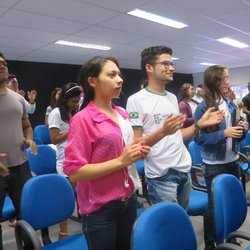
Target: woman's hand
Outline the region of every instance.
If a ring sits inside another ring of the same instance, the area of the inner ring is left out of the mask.
[[[149,154],[151,147],[146,145],[146,142],[145,141],[141,141],[140,143],[141,145],[141,154],[139,160],[141,159],[141,160],[145,159],[148,154]]]
[[[241,126],[234,126],[236,127],[231,127],[224,130],[224,133],[225,137],[232,138],[241,138],[243,134],[243,127]]]
[[[206,127],[207,127],[218,124],[224,119],[224,116],[225,114],[223,110],[214,111],[215,109],[214,107],[210,107],[203,115],[201,118],[198,122],[198,126],[202,129]]]
[[[248,130],[248,126],[249,126],[248,122],[244,121],[240,120],[242,121],[239,121],[238,125],[242,126],[246,132]]]
[[[131,165],[132,163],[145,157],[146,157],[150,150],[150,147],[145,145],[145,143],[143,140],[142,142],[136,143],[131,144],[126,146],[120,157],[119,157],[124,167],[127,166]]]

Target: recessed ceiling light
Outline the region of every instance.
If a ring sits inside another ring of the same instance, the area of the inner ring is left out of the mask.
[[[213,63],[204,62],[200,63],[200,65],[211,66],[216,64]]]
[[[126,13],[133,16],[134,16],[151,21],[162,24],[168,26],[178,29],[179,29],[189,26],[185,24],[171,19],[160,16],[155,14],[138,9],[136,9],[128,12]]]
[[[246,44],[230,38],[224,37],[226,38],[221,38],[216,40],[218,41],[225,44],[235,47],[240,48],[246,48],[250,46]]]
[[[106,46],[91,44],[80,43],[68,41],[60,40],[56,41],[55,44],[70,46],[85,48],[93,49],[102,50],[110,50],[111,48]]]
[[[172,60],[178,60],[180,59],[176,57],[172,57]]]

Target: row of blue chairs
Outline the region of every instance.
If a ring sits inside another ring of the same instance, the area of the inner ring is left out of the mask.
[[[66,178],[56,174],[48,174],[34,177],[26,183],[23,190],[21,206],[21,216],[22,220],[18,221],[15,229],[15,233],[18,249],[23,249],[24,243],[33,245],[35,250],[46,249],[87,249],[86,239],[82,233],[78,233],[59,241],[54,242],[43,246],[35,231],[60,222],[66,219],[73,213],[75,204],[74,194],[72,188]],[[131,245],[131,250],[177,250],[181,249],[190,250],[197,250],[197,242],[194,229],[188,215],[184,209],[177,204],[169,202],[163,202],[151,206],[143,211],[137,219],[133,227]],[[233,175],[224,174],[216,177],[213,182],[213,191],[216,237],[217,249],[244,249],[232,243],[237,238],[250,239],[249,233],[241,233],[237,231],[245,221],[247,210],[247,206],[246,199],[242,185]]]
[[[162,249],[167,250],[178,250],[182,249],[189,250],[197,250],[197,242],[194,229],[190,220],[185,210],[177,204],[168,202],[163,202],[153,205],[148,208],[139,216],[134,225],[132,235],[131,250],[158,250]],[[250,234],[245,232],[243,233],[237,231],[244,222],[247,214],[247,206],[245,194],[241,182],[233,175],[224,174],[216,177],[213,182],[214,215],[214,219],[216,231],[215,233],[217,246],[216,249],[250,249],[250,247],[246,248],[242,248],[234,244],[236,238],[240,238],[250,240]]]

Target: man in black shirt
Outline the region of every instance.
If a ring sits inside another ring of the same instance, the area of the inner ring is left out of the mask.
[[[243,97],[242,101],[244,105],[243,109],[242,110],[245,115],[246,113],[247,120],[250,125],[250,82],[248,82],[248,89],[249,93],[244,97]]]

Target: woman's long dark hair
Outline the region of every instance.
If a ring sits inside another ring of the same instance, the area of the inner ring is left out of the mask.
[[[203,97],[206,104],[206,108],[208,109],[210,107],[215,107],[216,110],[219,110],[219,106],[223,100],[222,99],[223,93],[221,93],[220,89],[220,85],[223,79],[222,76],[224,72],[227,68],[225,66],[219,65],[214,65],[209,67],[208,67],[204,73],[204,97]],[[211,126],[208,130],[213,131],[217,130],[218,126],[219,125],[215,126]],[[215,99],[218,98],[219,96],[219,99]]]
[[[211,107],[215,107],[217,111],[219,109],[219,105],[221,102],[222,101],[220,97],[224,94],[220,92],[220,85],[223,79],[222,76],[224,72],[227,68],[225,66],[217,65],[213,65],[206,69],[206,71],[204,73],[204,98],[207,108]],[[218,96],[219,98],[220,99],[216,100],[216,96]]]
[[[84,95],[84,99],[82,105],[81,104],[81,109],[85,108],[88,104],[88,103],[94,99],[94,94],[95,96],[94,90],[90,85],[88,81],[89,77],[98,77],[107,61],[111,61],[115,63],[119,69],[119,65],[118,62],[115,58],[111,57],[107,57],[95,56],[84,64],[81,69],[79,73],[78,79],[78,83],[82,86]]]
[[[57,101],[55,97],[58,91],[62,91],[63,90],[59,87],[57,87],[52,91],[50,99],[50,105],[53,110],[56,106],[57,104],[58,99]]]
[[[60,112],[61,118],[64,122],[68,123],[70,119],[69,110],[67,107],[67,101],[71,98],[78,96],[82,93],[82,88],[76,83],[68,83],[62,88],[62,92],[59,98],[57,103],[57,107],[58,107]],[[77,111],[77,110],[73,110],[71,113],[72,117]]]

